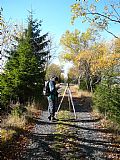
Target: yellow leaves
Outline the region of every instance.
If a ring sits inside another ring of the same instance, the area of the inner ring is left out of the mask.
[[[91,75],[92,74],[96,74],[111,67],[113,67],[119,63],[120,57],[120,38],[116,40],[114,46],[112,46],[112,50],[108,49],[109,46],[104,43],[97,44],[95,43],[91,48],[87,48],[89,47],[89,42],[93,42],[90,40],[94,40],[95,35],[95,31],[90,29],[88,29],[84,34],[83,32],[80,36],[80,32],[77,30],[73,31],[75,32],[66,31],[63,35],[60,42],[63,47],[63,59],[73,62],[75,66],[80,67],[84,70],[86,66],[84,65],[88,65],[90,68]]]
[[[71,61],[73,58],[73,54],[66,54],[62,56],[64,57],[63,58],[66,60]]]
[[[0,132],[2,142],[3,142],[10,139],[13,135],[15,132],[16,131],[12,130],[1,129]]]
[[[116,61],[116,64],[118,62],[119,64],[120,58],[120,54],[116,53],[117,54],[111,54],[110,57],[111,62],[112,61]]]
[[[92,63],[91,70],[94,74],[95,72],[104,70],[114,66],[118,63],[119,63],[119,61],[120,55],[118,54],[105,54],[99,58],[93,61],[95,62]]]
[[[63,45],[64,45],[70,48],[71,46],[69,45],[74,44],[78,44],[79,40],[80,30],[79,32],[76,28],[74,32],[71,32],[68,30],[63,34],[60,40],[60,44]]]
[[[80,3],[76,3],[72,5],[71,6],[72,12],[77,9],[78,11],[80,8]]]
[[[84,63],[85,62],[84,61],[90,65],[90,70],[92,74],[95,74],[99,72],[107,69],[111,67],[113,67],[118,64],[119,64],[120,56],[120,54],[118,53],[114,54],[116,53],[108,53],[107,49],[104,45],[100,45],[96,48],[98,49],[92,50],[87,50],[81,51],[78,55],[77,57],[76,55],[76,63],[74,64],[83,65]],[[79,62],[84,62],[82,63]]]
[[[93,29],[92,31],[89,27],[86,32],[82,33],[81,38],[82,41],[87,42],[92,38]]]
[[[71,11],[73,15],[72,14],[71,20],[71,24],[74,24],[74,20],[78,17],[80,16],[81,6],[80,8],[80,3],[76,3],[71,6]]]
[[[74,35],[79,36],[80,35],[80,31],[77,29],[75,29]]]
[[[79,42],[80,38],[79,34],[80,36],[80,31],[77,30],[77,29],[73,32],[71,32],[68,30],[63,34],[60,40],[60,44],[61,44],[64,50],[63,60],[64,59],[65,59],[69,61],[74,60],[74,56],[79,52]]]
[[[86,16],[86,13],[84,12],[83,11],[82,16]]]
[[[91,59],[93,55],[91,51],[89,50],[83,50],[85,51],[81,51],[76,58],[76,60],[80,61],[80,59],[85,59],[86,61],[90,61],[90,59]]]
[[[120,54],[120,38],[119,38],[115,40],[115,52]]]
[[[70,67],[68,74],[70,79],[74,79],[78,77],[79,75],[79,71],[78,67],[72,67],[71,69]]]
[[[105,45],[101,44],[97,47],[97,49],[100,55],[102,55],[106,53],[107,53],[107,47]]]
[[[4,26],[5,25],[1,22],[0,21],[0,26]]]

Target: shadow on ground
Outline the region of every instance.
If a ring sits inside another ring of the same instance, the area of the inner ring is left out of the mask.
[[[59,119],[59,121],[52,122],[40,120],[39,118],[34,118],[29,120],[40,128],[38,129],[42,129],[42,126],[46,127],[45,126],[49,128],[57,126],[61,126],[66,130],[63,132],[58,132],[46,134],[37,132],[23,130],[18,128],[14,128],[18,134],[19,135],[20,134],[29,139],[29,144],[27,144],[27,148],[24,149],[19,152],[19,148],[16,152],[16,150],[10,142],[5,143],[4,145],[8,148],[5,152],[3,147],[2,149],[2,153],[4,153],[1,158],[2,160],[7,159],[28,160],[74,160],[72,159],[79,160],[89,159],[92,160],[96,159],[96,157],[100,158],[104,160],[110,160],[113,158],[108,158],[107,155],[111,154],[119,156],[120,150],[120,142],[115,142],[111,140],[107,139],[103,140],[97,138],[93,139],[89,139],[89,137],[82,137],[80,133],[78,133],[82,131],[85,132],[91,132],[94,134],[99,133],[103,133],[105,134],[110,133],[114,133],[114,131],[100,128],[101,129],[89,127],[85,126],[87,125],[79,126],[78,123],[85,123],[83,124],[95,123],[100,121],[100,118],[90,119]],[[79,98],[77,97],[73,97],[73,100],[75,107],[76,112],[82,113],[83,112],[87,113],[92,112],[92,110],[91,105],[92,101],[90,97],[83,97]],[[72,110],[72,108],[69,108],[68,98],[69,97],[65,96],[62,104],[60,110]],[[10,155],[6,158],[7,150],[9,150],[9,147],[12,148],[13,159]],[[45,103],[44,111],[45,110],[47,109],[47,104],[46,106],[47,98],[44,103]],[[60,103],[60,101],[62,97],[60,97],[59,101]],[[18,154],[15,153],[18,152]],[[17,143],[16,141],[15,144]]]
[[[52,160],[67,160],[74,159],[78,160],[83,159],[93,159],[96,157],[93,157],[94,153],[98,151],[102,153],[103,155],[107,152],[109,154],[119,154],[120,148],[119,146],[120,144],[119,142],[115,144],[115,142],[104,140],[96,140],[98,139],[91,140],[88,138],[83,138],[79,137],[77,131],[81,129],[84,130],[98,132],[106,133],[110,132],[104,129],[96,129],[78,126],[79,125],[75,124],[81,120],[68,119],[60,119],[60,121],[53,122],[49,122],[41,121],[40,119],[34,118],[34,119],[30,121],[34,122],[37,125],[41,126],[44,125],[50,126],[57,125],[61,125],[65,127],[63,128],[69,127],[69,131],[65,134],[66,133],[43,134],[35,133],[17,128],[9,127],[13,129],[18,133],[24,135],[24,137],[27,137],[30,141],[29,146],[28,144],[27,149],[23,149],[20,153],[16,154],[19,150],[14,150],[14,146],[9,142],[3,145],[5,145],[9,147],[12,147],[12,152],[14,159],[21,160],[36,160],[41,159]],[[99,121],[99,119],[87,120],[87,119],[83,121],[86,123]],[[6,159],[7,150],[2,155],[1,159],[3,160]],[[12,159],[10,155],[7,159]],[[74,124],[71,123],[75,122],[74,123]]]
[[[92,102],[92,98],[91,97],[81,96],[81,98],[77,97],[72,97],[72,99],[75,109],[76,112],[92,112],[92,107],[91,106]],[[68,96],[65,96],[62,102],[60,109],[64,110],[68,110],[72,111],[73,110],[73,106],[70,100],[70,104],[69,106],[69,101]],[[62,98],[62,96],[60,97],[59,98],[58,104],[59,104]]]
[[[95,152],[100,152],[104,155],[107,151],[108,154],[119,154],[119,152],[120,146],[119,148],[120,143],[115,144],[114,142],[105,140],[100,140],[96,139],[90,140],[88,136],[88,138],[83,138],[79,137],[77,132],[75,132],[79,130],[77,129],[81,129],[90,131],[107,133],[109,131],[98,129],[93,129],[84,127],[80,127],[75,124],[65,123],[63,121],[53,122],[46,122],[35,119],[34,118],[34,122],[38,125],[47,125],[51,126],[52,125],[63,125],[65,129],[66,126],[69,127],[69,131],[65,133],[63,133],[45,134],[33,133],[29,134],[29,139],[33,140],[32,141],[32,147],[28,148],[24,153],[22,159],[28,159],[26,160],[33,159],[43,159],[66,160],[74,159],[79,160],[83,158],[87,159],[94,159]],[[98,155],[99,157],[101,156],[99,155]]]

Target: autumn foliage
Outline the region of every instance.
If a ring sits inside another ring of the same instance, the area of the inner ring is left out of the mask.
[[[63,47],[63,49],[61,57],[66,61],[71,61],[78,70],[77,70],[80,88],[86,89],[90,91],[94,92],[94,106],[99,109],[99,111],[106,115],[106,112],[108,116],[118,123],[119,121],[119,103],[119,98],[117,98],[120,94],[119,84],[120,84],[119,72],[120,52],[120,38],[119,38],[115,40],[110,43],[106,42],[98,42],[96,38],[96,31],[92,30],[93,29],[89,29],[84,33],[80,33],[79,31],[75,30],[74,32],[66,31],[66,32],[61,38],[61,44]]]

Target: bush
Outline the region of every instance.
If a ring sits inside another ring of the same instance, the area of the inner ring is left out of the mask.
[[[120,98],[119,100],[120,94],[120,90],[119,85],[110,85],[105,81],[103,82],[98,86],[97,87],[94,93],[93,99],[94,107],[96,108],[102,113],[115,122],[119,123],[120,125]]]
[[[12,110],[11,111],[11,115],[15,116],[13,115],[18,116],[19,116],[19,117],[23,115],[25,111],[26,113],[27,111],[26,107],[16,103]]]

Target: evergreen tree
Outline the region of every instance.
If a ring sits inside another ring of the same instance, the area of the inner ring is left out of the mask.
[[[21,80],[21,84],[19,90],[19,97],[31,98],[35,98],[36,99],[40,98],[40,96],[42,92],[44,82],[45,74],[45,66],[47,58],[47,56],[49,52],[47,49],[47,47],[49,44],[49,40],[46,40],[48,34],[40,35],[41,29],[40,31],[39,26],[41,26],[41,21],[39,24],[35,19],[34,22],[31,14],[28,20],[28,29],[27,29],[25,34],[25,38],[21,43],[18,48],[18,50],[20,57],[19,75]]]
[[[5,67],[4,76],[2,76],[2,87],[3,85],[2,92],[2,104],[6,102],[4,101],[7,100],[7,103],[10,99],[13,100],[18,100],[21,102],[19,103],[24,103],[28,101],[29,100],[40,100],[40,97],[43,89],[45,74],[45,67],[47,59],[48,53],[49,55],[49,50],[47,49],[49,45],[49,40],[47,39],[48,33],[41,35],[41,29],[40,31],[41,24],[41,20],[39,23],[37,20],[33,20],[33,18],[32,14],[31,14],[28,19],[28,27],[25,31],[25,32],[21,38],[18,42],[18,46],[16,50],[12,51],[10,54],[9,60],[7,62]]]

